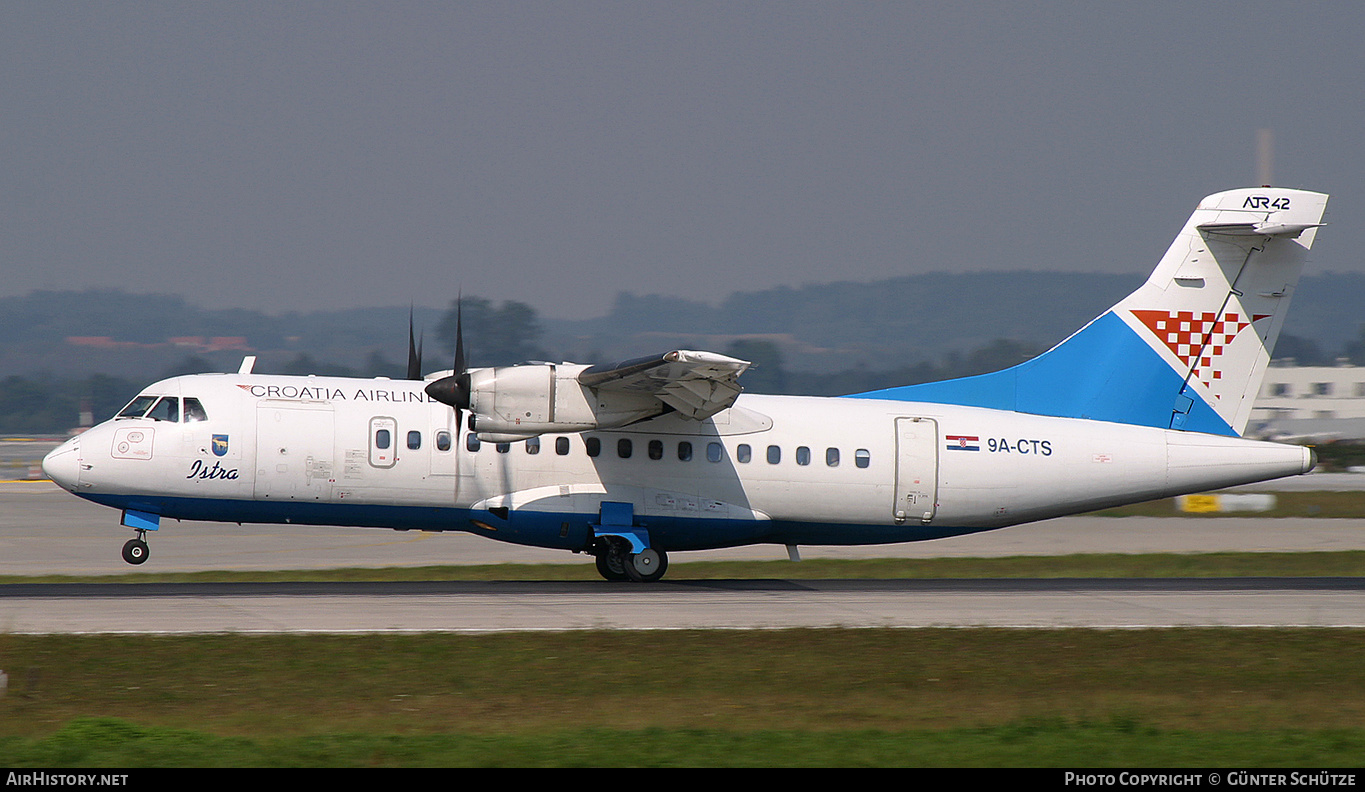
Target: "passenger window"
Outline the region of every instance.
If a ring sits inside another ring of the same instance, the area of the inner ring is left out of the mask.
[[[779,446],[771,445],[767,447],[766,457],[769,464],[779,464],[781,460],[781,451]]]
[[[585,448],[588,456],[594,458],[599,456],[601,451],[601,445],[600,438],[594,437],[585,437]]]
[[[146,417],[159,421],[174,422],[178,422],[180,412],[179,399],[175,397],[164,397],[147,413]]]
[[[184,422],[198,422],[207,421],[207,416],[206,412],[197,398],[184,398]]]
[[[741,444],[737,446],[736,453],[736,460],[740,463],[746,464],[750,462],[752,457],[752,450],[749,444]]]
[[[720,462],[723,458],[723,446],[718,442],[710,442],[707,446],[707,459],[711,462]]]
[[[507,454],[510,450],[510,443],[505,442],[501,442],[496,444],[496,449],[498,453]]]
[[[692,444],[688,441],[680,441],[678,445],[678,459],[685,462],[691,460],[693,456],[693,449]]]
[[[466,447],[469,452],[478,452],[482,444],[475,433],[470,432],[466,437]]]
[[[838,448],[827,448],[825,459],[828,467],[837,467],[840,462],[840,454]]]
[[[801,466],[805,466],[810,464],[811,456],[809,447],[801,446],[796,449],[796,463]]]
[[[570,450],[570,442],[568,437],[560,437],[556,438],[555,449],[557,454],[562,456],[568,454]]]
[[[375,436],[375,446],[379,449],[389,449],[391,442],[391,435],[389,429],[377,429]]]
[[[451,449],[451,436],[450,432],[442,430],[444,431],[438,431],[436,435],[436,446],[439,451],[446,452]]]
[[[870,464],[870,454],[868,450],[864,449],[857,449],[855,453],[855,465],[859,468],[868,468]]]
[[[118,413],[117,418],[135,418],[142,417],[156,400],[156,396],[138,396],[121,411]]]
[[[663,456],[663,443],[659,440],[651,440],[648,444],[648,455],[651,460],[661,460]]]
[[[618,456],[623,459],[627,459],[632,456],[633,450],[632,441],[627,438],[623,438],[618,441],[617,448]]]
[[[418,450],[421,446],[421,432],[413,430],[407,433],[407,448],[411,450]]]
[[[540,437],[531,437],[526,440],[525,445],[525,450],[528,455],[535,455],[539,453],[541,445]]]

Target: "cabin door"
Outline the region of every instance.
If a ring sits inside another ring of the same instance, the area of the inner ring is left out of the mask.
[[[927,524],[934,518],[937,501],[938,433],[936,420],[925,418],[900,417],[896,419],[896,478],[893,517],[897,524],[909,522]]]

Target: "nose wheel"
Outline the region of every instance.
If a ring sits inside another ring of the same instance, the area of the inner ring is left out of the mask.
[[[122,557],[128,564],[135,565],[139,565],[145,562],[149,555],[149,547],[145,539],[145,531],[139,530],[138,536],[125,543],[122,550]]]

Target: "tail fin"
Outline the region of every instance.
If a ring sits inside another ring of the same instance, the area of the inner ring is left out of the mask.
[[[1309,249],[1320,226],[1328,195],[1272,187],[1223,192],[1204,198],[1145,284],[1053,349],[1021,365],[992,374],[860,394],[864,397],[989,407],[1043,415],[1089,419],[1238,436],[1245,427]]]

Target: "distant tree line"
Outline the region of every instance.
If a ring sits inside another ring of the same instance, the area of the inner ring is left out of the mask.
[[[457,333],[457,318],[461,327],[468,366],[490,366],[513,365],[532,360],[545,360],[549,355],[538,345],[542,330],[536,310],[523,302],[505,301],[499,306],[484,298],[470,297],[453,301],[436,332],[449,356],[446,363],[431,368],[449,368],[453,363]]]

